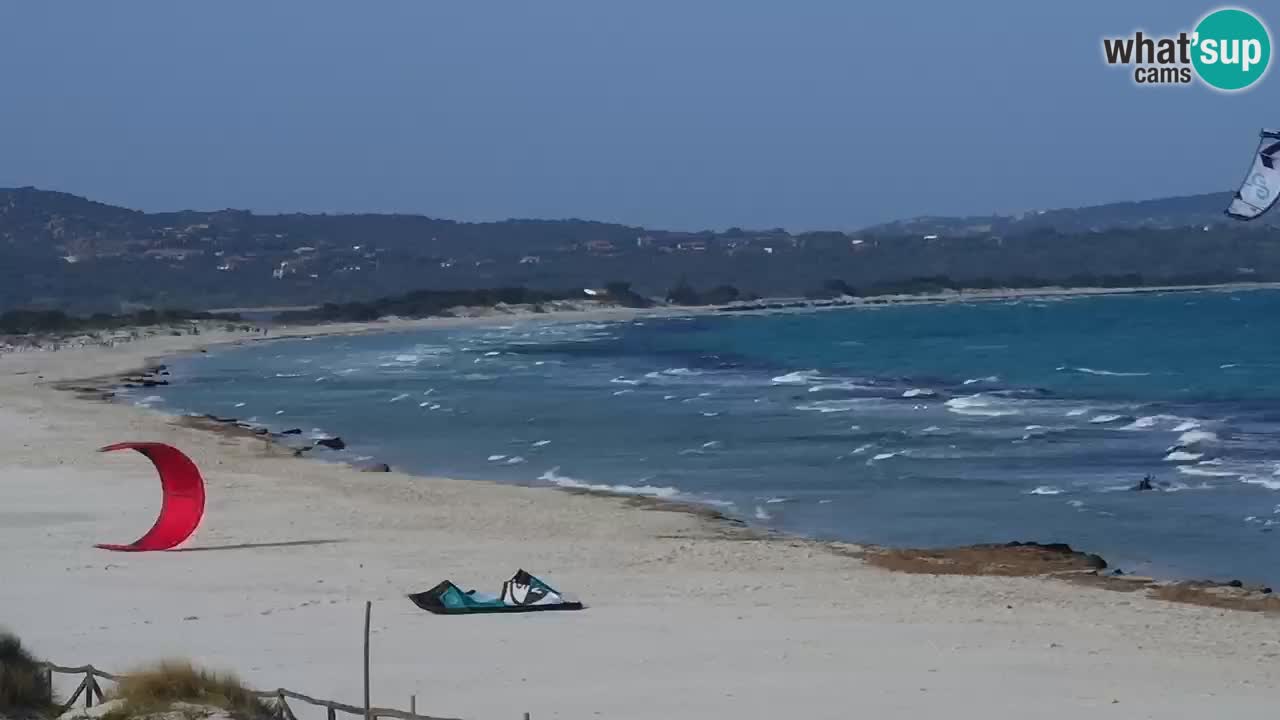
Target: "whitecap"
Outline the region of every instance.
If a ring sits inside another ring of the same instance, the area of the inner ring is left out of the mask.
[[[276,415],[280,415],[284,414],[285,411],[283,410],[278,410],[273,413]]]
[[[549,440],[541,440],[536,442],[532,443],[532,447],[542,447],[547,445],[552,442]]]
[[[944,403],[949,412],[963,415],[989,417],[999,417],[1019,414],[1018,410],[1011,408],[1005,405],[1002,410],[994,399],[980,393],[970,396],[964,396],[950,399]]]
[[[1075,408],[1065,413],[1065,415],[1070,417],[1081,416],[1089,412],[1091,410],[1088,408]]]
[[[1149,372],[1128,372],[1114,371],[1102,369],[1096,369],[1085,367],[1077,367],[1072,369],[1077,372],[1099,376],[1128,377],[1133,377],[1150,376]]]
[[[1084,502],[1080,500],[1071,500],[1067,501],[1068,505],[1079,509],[1084,507]]]
[[[868,443],[858,447],[853,450],[850,454],[862,454],[871,449],[875,447],[874,443]]]
[[[894,452],[880,453],[874,456],[870,461],[880,461],[890,459],[899,455],[903,454],[903,451],[896,451]]]
[[[848,412],[853,410],[859,405],[865,403],[867,399],[846,399],[840,400],[819,401],[812,403],[794,406],[794,409],[802,411],[823,413],[824,414],[831,413]]]
[[[766,511],[762,506],[756,506],[754,516],[756,520],[766,521],[772,519],[772,515]]]
[[[427,407],[432,404],[428,401],[420,402],[418,406],[423,408]]]
[[[933,433],[941,430],[940,426],[932,425],[922,429],[920,432],[923,433]]]
[[[1241,477],[1241,482],[1248,484],[1257,485],[1264,487],[1271,490],[1280,490],[1280,480],[1265,478],[1254,476]]]
[[[409,393],[403,393],[391,398],[389,402],[397,402],[405,399],[409,397]]]
[[[822,377],[817,370],[807,370],[805,371],[796,371],[772,378],[773,384],[807,384]]]
[[[413,354],[399,354],[394,357],[394,361],[401,363],[416,363],[421,359],[419,355]]]
[[[274,376],[276,378],[299,378],[305,376],[301,373],[275,373]]]
[[[522,464],[526,462],[525,458],[518,456],[513,456],[506,459],[505,464],[509,465]]]
[[[717,449],[722,447],[723,443],[717,440],[714,440],[703,443],[701,447],[704,449]]]
[[[1179,433],[1193,430],[1201,426],[1197,420],[1187,420],[1170,429],[1174,432],[1179,432]]]
[[[901,396],[905,398],[926,397],[934,397],[938,394],[934,390],[921,388],[915,388],[904,391]]]
[[[624,390],[619,390],[612,393],[612,396],[619,396],[631,393],[634,391],[631,389],[622,389]]]
[[[1106,424],[1118,421],[1123,419],[1123,415],[1111,414],[1101,414],[1090,418],[1089,423],[1094,424]]]
[[[162,396],[154,395],[150,395],[134,402],[134,404],[140,406],[146,406],[157,403],[161,403],[165,400]]]
[[[501,461],[506,459],[508,457],[505,455],[491,455],[486,459],[490,462],[496,462]]]
[[[720,415],[720,412],[703,412],[700,414],[704,417],[716,417]]]
[[[247,403],[243,402],[237,402],[239,403],[235,403],[234,407],[238,408],[245,407]]]
[[[1193,453],[1177,450],[1175,450],[1168,453],[1164,458],[1165,461],[1174,462],[1190,462],[1199,460],[1204,457],[1202,453]]]
[[[1181,434],[1178,439],[1179,444],[1184,445],[1191,445],[1203,443],[1210,443],[1217,442],[1219,438],[1215,433],[1207,431],[1197,430],[1191,430]]]
[[[971,385],[981,383],[994,383],[999,381],[998,376],[992,375],[984,377],[967,379],[962,383],[965,385]]]
[[[637,385],[641,384],[640,381],[619,376],[612,379],[610,382],[616,384]]]
[[[1227,471],[1211,470],[1196,466],[1181,465],[1177,467],[1177,471],[1183,474],[1196,476],[1211,477],[1238,477],[1239,473]]]
[[[1027,494],[1036,495],[1056,495],[1060,494],[1064,491],[1054,486],[1039,486],[1034,489],[1027,492]]]
[[[675,395],[664,395],[662,400],[668,400],[666,401],[672,400],[677,398],[677,396]]]
[[[489,357],[500,356],[502,352],[496,351],[490,351],[483,354],[484,357]]]

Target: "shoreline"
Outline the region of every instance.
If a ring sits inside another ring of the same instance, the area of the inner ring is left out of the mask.
[[[593,489],[520,485],[529,488],[618,501],[631,508],[688,514],[705,523],[708,532],[728,538],[805,544],[896,572],[927,574],[951,574],[975,577],[1033,577],[1063,581],[1084,588],[1124,592],[1146,591],[1151,597],[1174,602],[1250,612],[1280,613],[1280,598],[1268,586],[1241,580],[1171,579],[1125,573],[1091,551],[1079,550],[1057,538],[1011,539],[1003,543],[934,547],[906,547],[814,538],[758,526],[747,519],[733,517],[714,507],[694,501],[642,496]],[[430,318],[390,323],[340,323],[318,326],[297,326],[274,337],[255,337],[195,344],[187,350],[147,357],[144,365],[114,374],[55,383],[54,389],[76,393],[80,399],[116,405],[115,394],[128,380],[151,376],[170,359],[194,353],[267,342],[317,337],[377,334],[458,327],[481,327],[507,320],[539,320],[553,322],[622,321],[639,317],[671,317],[687,313],[616,309],[538,315],[527,313],[451,318]],[[354,473],[380,472],[339,460],[330,460],[302,451],[315,449],[315,443],[300,450],[282,442],[283,436],[237,418],[222,418],[210,415],[184,416],[147,408],[178,426],[233,438],[257,440],[292,458],[334,465]],[[484,479],[451,479],[457,482],[476,482],[508,487],[513,483]],[[432,476],[406,473],[428,481]]]
[[[927,573],[889,569],[866,548],[739,529],[653,501],[389,472],[369,475],[335,463],[301,462],[258,437],[229,436],[185,427],[156,411],[118,403],[88,402],[53,385],[131,371],[151,359],[197,350],[200,344],[245,341],[239,334],[212,333],[198,337],[158,337],[118,348],[89,348],[0,357],[0,542],[12,550],[0,556],[2,621],[41,657],[122,670],[163,657],[188,657],[205,666],[235,670],[252,687],[288,687],[344,701],[359,697],[360,626],[366,601],[373,601],[373,704],[402,708],[413,693],[424,713],[456,717],[608,717],[617,720],[766,720],[798,711],[818,720],[858,716],[904,718],[943,714],[962,720],[1011,720],[1024,718],[1244,716],[1266,712],[1280,700],[1280,646],[1271,612],[1240,612],[1076,586],[1108,579],[1082,572],[1074,583],[1031,576],[958,575],[950,565],[990,560],[981,548],[964,558],[918,557]],[[102,445],[131,439],[167,442],[186,451],[204,472],[209,498],[204,526],[181,552],[110,554],[92,543],[130,540],[147,527],[158,504],[153,470],[135,453],[94,453]],[[489,592],[521,566],[588,604],[584,612],[453,618],[420,612],[404,596],[446,579]],[[1043,570],[1065,552],[1016,549]]]

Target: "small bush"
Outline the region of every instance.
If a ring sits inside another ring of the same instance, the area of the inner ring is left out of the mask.
[[[226,710],[234,717],[247,720],[272,717],[272,708],[245,688],[234,674],[214,672],[197,668],[185,660],[167,660],[122,677],[110,698],[124,700],[123,708],[112,715],[131,717],[167,709],[176,702],[215,706]]]
[[[39,661],[23,648],[20,639],[8,632],[0,632],[0,710],[46,711],[52,704],[52,694],[44,670],[39,666]]]

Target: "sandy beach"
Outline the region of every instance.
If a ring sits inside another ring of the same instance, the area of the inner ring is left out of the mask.
[[[53,384],[131,370],[153,358],[244,338],[219,331],[192,337],[160,336],[112,347],[0,356],[0,623],[18,633],[35,653],[62,664],[89,663],[116,672],[162,657],[178,656],[237,671],[256,688],[282,687],[355,704],[360,700],[361,621],[365,601],[373,601],[373,702],[406,709],[412,694],[421,713],[467,718],[698,718],[1027,718],[1191,718],[1260,716],[1280,702],[1280,647],[1274,615],[1185,605],[1046,579],[919,575],[886,571],[823,544],[736,531],[708,517],[610,498],[471,481],[361,473],[340,465],[300,459],[260,439],[231,437],[182,427],[169,416],[137,407],[85,401]],[[147,460],[133,453],[98,454],[95,448],[124,440],[168,441],[189,453],[205,473],[210,501],[204,524],[182,553],[122,554],[93,549],[94,542],[129,542],[150,525],[160,501]],[[424,613],[404,597],[444,579],[490,591],[521,567],[586,601],[584,612],[445,618]],[[388,323],[381,328],[495,321],[491,318]],[[295,328],[271,335],[361,331],[352,327]]]

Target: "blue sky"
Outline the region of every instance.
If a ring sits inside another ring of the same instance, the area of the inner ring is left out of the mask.
[[[246,208],[257,211],[412,212],[466,220],[579,217],[671,228],[773,227],[846,229],[918,214],[980,214],[1225,190],[1239,183],[1260,126],[1280,124],[1280,82],[1275,71],[1248,93],[1228,95],[1198,87],[1138,88],[1124,69],[1103,66],[1101,36],[1186,30],[1215,4],[1174,0],[1041,2],[1010,0],[856,2],[852,0],[529,0],[332,2],[327,0],[66,2],[0,3],[0,186],[35,185],[147,210]]]

